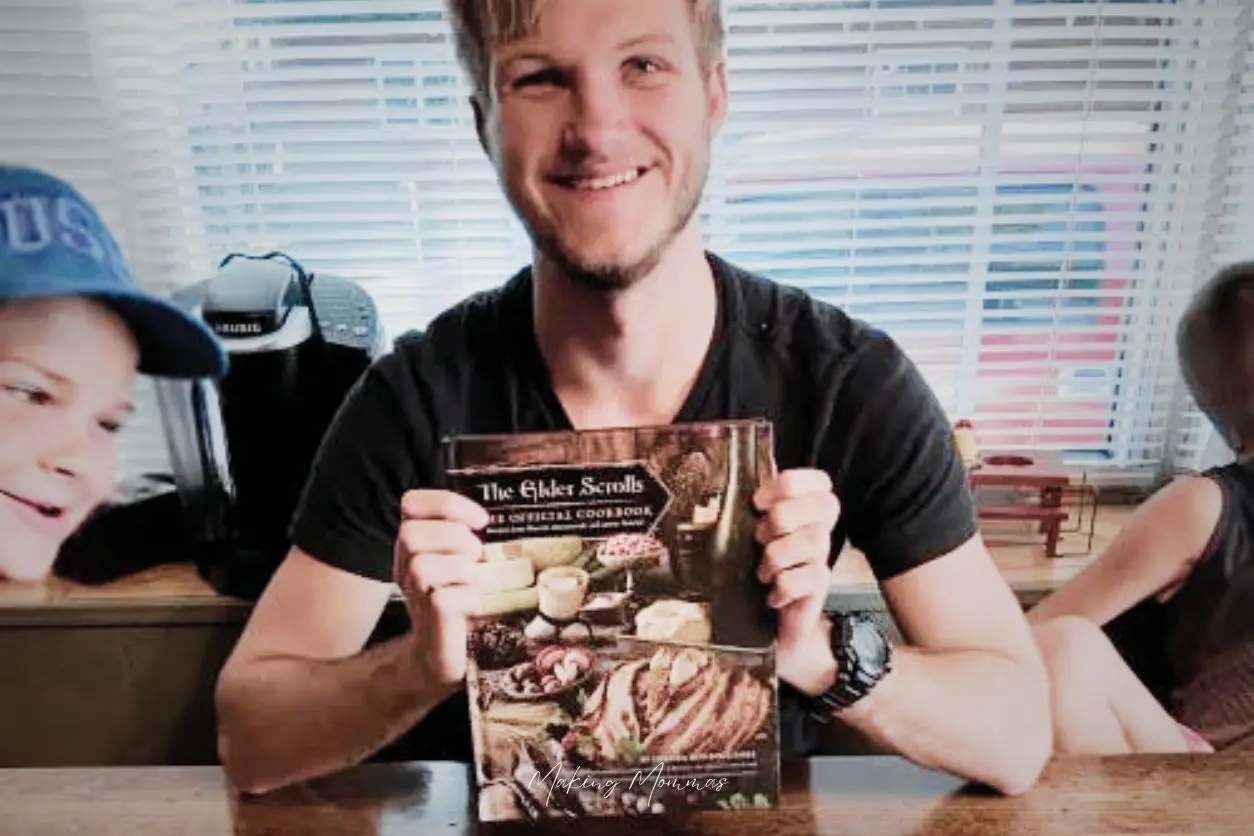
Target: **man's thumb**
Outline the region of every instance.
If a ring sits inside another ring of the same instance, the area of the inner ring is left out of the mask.
[[[468,630],[467,619],[460,616],[445,616],[437,619],[435,626],[434,647],[440,654],[441,660],[446,663],[452,663],[453,667],[459,669],[468,652]]]

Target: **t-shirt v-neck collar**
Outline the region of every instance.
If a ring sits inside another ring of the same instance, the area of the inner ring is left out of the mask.
[[[549,429],[562,431],[574,429],[573,423],[555,391],[549,371],[539,347],[534,330],[532,272],[528,267],[517,275],[507,292],[511,298],[507,306],[511,326],[508,330],[515,338],[509,342],[520,347],[517,370],[521,387],[534,397],[551,425]],[[718,304],[714,331],[697,376],[672,423],[683,423],[701,420],[723,364],[734,323],[739,314],[740,301],[733,278],[721,261],[711,254],[707,254],[715,282]]]

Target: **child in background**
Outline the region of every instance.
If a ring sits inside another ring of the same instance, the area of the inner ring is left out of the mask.
[[[1194,296],[1178,330],[1178,349],[1184,379],[1197,403],[1238,457],[1234,463],[1173,481],[1138,509],[1108,549],[1093,563],[1029,613],[1051,675],[1054,698],[1055,748],[1061,754],[1112,754],[1136,752],[1180,752],[1254,748],[1254,263],[1241,263],[1220,271]],[[1164,631],[1163,652],[1170,671],[1170,694],[1164,707],[1125,664],[1101,627],[1132,608],[1141,604],[1158,609]]]
[[[90,204],[67,183],[34,168],[0,165],[0,580],[36,581],[46,577],[63,543],[115,489],[117,434],[134,410],[130,400],[136,373],[175,377],[215,377],[225,373],[226,358],[211,331],[172,305],[139,290],[115,241]]]

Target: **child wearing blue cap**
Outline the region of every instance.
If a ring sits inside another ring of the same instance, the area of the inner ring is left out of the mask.
[[[112,235],[87,200],[65,181],[33,168],[0,165],[0,579],[30,581],[46,577],[63,543],[115,489],[116,435],[134,409],[129,400],[136,374],[175,377],[218,377],[226,371],[226,357],[210,330],[178,308],[139,289]]]

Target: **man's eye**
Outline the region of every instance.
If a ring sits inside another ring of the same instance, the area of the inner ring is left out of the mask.
[[[558,71],[551,69],[547,69],[527,74],[516,79],[513,86],[517,88],[544,86],[556,86],[560,85],[562,80],[561,75]]]
[[[53,400],[51,395],[38,387],[26,385],[11,384],[4,386],[4,392],[15,398],[37,406],[47,405]]]
[[[654,59],[646,57],[635,57],[630,59],[626,62],[626,66],[631,72],[643,75],[651,75],[661,70],[662,66],[660,62]]]

